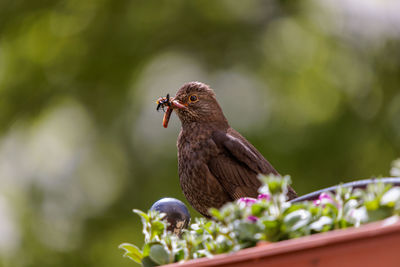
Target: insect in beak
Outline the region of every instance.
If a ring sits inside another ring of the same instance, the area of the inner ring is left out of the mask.
[[[183,104],[177,100],[173,99],[175,98],[170,98],[169,94],[166,95],[168,96],[159,98],[156,102],[157,103],[157,107],[156,109],[158,112],[161,107],[165,113],[164,112],[163,123],[163,127],[166,128],[168,127],[168,123],[171,115],[174,108],[181,109],[186,108],[186,105]],[[167,107],[166,112],[164,109],[166,105]]]

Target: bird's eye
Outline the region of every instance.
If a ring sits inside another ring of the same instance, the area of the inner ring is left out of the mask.
[[[199,98],[195,95],[191,95],[189,98],[190,102],[196,102],[198,99]]]

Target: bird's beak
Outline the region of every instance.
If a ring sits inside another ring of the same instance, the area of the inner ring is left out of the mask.
[[[180,102],[180,101],[173,98],[171,102],[172,103],[172,107],[175,108],[182,109],[187,107],[188,106],[184,104]]]
[[[163,127],[166,128],[168,127],[168,123],[173,110],[174,109],[182,109],[186,108],[186,105],[177,100],[173,98],[170,103],[171,103],[171,106],[169,106],[164,114],[163,121]]]

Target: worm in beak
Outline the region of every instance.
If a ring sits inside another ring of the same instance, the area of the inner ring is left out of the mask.
[[[186,106],[177,100],[174,99],[169,97],[169,94],[167,94],[167,97],[164,97],[157,100],[157,110],[158,110],[162,107],[163,109],[166,105],[167,107],[167,108],[164,114],[163,121],[163,127],[166,128],[168,127],[168,123],[172,113],[173,109],[175,108],[179,109],[186,108]]]

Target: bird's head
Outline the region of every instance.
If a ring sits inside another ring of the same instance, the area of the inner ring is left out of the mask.
[[[185,84],[180,88],[171,102],[171,109],[175,111],[180,119],[183,126],[190,123],[216,123],[222,126],[228,125],[227,121],[216,99],[214,91],[206,84],[199,82],[190,82]],[[167,119],[164,118],[164,126],[168,125],[169,115],[167,114]]]

